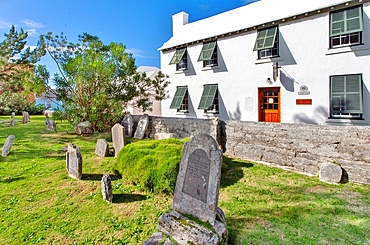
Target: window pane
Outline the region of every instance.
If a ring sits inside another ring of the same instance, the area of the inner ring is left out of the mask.
[[[184,48],[182,49],[176,50],[176,51],[169,64],[171,65],[174,64],[178,64],[184,55],[184,54],[186,50],[186,48]]]
[[[344,11],[340,12],[334,13],[332,15],[332,21],[335,22],[339,21],[344,20]]]
[[[332,80],[332,93],[344,93],[345,89],[344,88],[344,77],[340,76],[338,77],[333,77]]]
[[[210,60],[212,56],[213,52],[215,49],[216,45],[216,41],[212,42],[203,44],[203,47],[198,59],[198,61],[201,61]]]
[[[347,76],[346,79],[346,92],[360,92],[359,81],[359,76],[355,75],[356,76]]]
[[[360,16],[360,12],[361,8],[353,8],[355,9],[350,9],[346,11],[347,13],[347,19],[359,18]]]
[[[332,26],[332,34],[339,34],[343,32],[344,32],[344,22],[339,22],[337,23],[333,23]]]
[[[204,88],[201,99],[199,104],[198,109],[203,109],[207,110],[212,104],[213,100],[214,100],[217,89],[217,85],[205,85]]]
[[[258,32],[255,44],[253,50],[255,51],[268,48],[272,48],[274,45],[275,40],[277,35],[277,26],[269,28],[268,29],[260,30]]]
[[[360,101],[361,102],[360,94],[347,94],[346,98],[347,110],[353,110],[357,111],[361,109]]]
[[[359,19],[351,19],[353,20],[348,20],[347,23],[347,31],[349,32],[353,30],[356,30],[357,31],[360,27]]]

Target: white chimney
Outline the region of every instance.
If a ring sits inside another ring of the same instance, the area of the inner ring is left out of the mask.
[[[179,34],[183,25],[188,24],[188,14],[184,12],[180,12],[172,16],[173,34],[173,36],[177,35],[178,32]]]

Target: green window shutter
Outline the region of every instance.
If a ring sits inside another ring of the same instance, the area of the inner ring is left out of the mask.
[[[188,88],[186,87],[177,87],[177,89],[171,104],[170,107],[170,109],[179,109],[186,93]]]
[[[359,7],[351,9],[345,10],[339,12],[333,13],[330,16],[330,37],[334,36],[348,34],[350,33],[363,31],[362,16],[362,8],[360,7]]]
[[[361,75],[349,75],[347,76],[341,76],[331,77],[331,108],[332,112],[351,113],[362,113],[362,88]]]
[[[211,106],[215,97],[217,91],[218,85],[204,85],[204,89],[202,95],[198,108],[199,109],[201,109],[208,110]]]
[[[361,84],[362,86],[361,80],[361,76],[359,75],[349,75],[351,76],[346,76],[346,98],[347,110],[348,112],[357,113],[362,113],[362,89]]]
[[[216,46],[216,41],[213,42],[205,43],[204,42],[203,47],[198,59],[198,63],[200,61],[204,61],[212,59],[211,58],[213,53]]]
[[[176,50],[176,51],[169,64],[169,65],[178,64],[181,60],[185,53],[186,49],[187,48],[184,48],[180,49]]]
[[[276,26],[274,27],[273,27],[259,31],[258,32],[256,40],[253,51],[261,50],[263,49],[272,48],[274,45],[276,39],[277,31],[278,27]]]

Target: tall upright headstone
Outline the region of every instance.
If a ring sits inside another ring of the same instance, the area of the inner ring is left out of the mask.
[[[196,136],[189,142],[185,144],[183,151],[173,199],[172,211],[159,216],[157,230],[161,233],[155,233],[152,237],[147,240],[149,245],[151,241],[165,242],[166,236],[170,237],[179,244],[212,244],[216,245],[223,244],[227,241],[226,218],[223,212],[218,206],[218,199],[221,173],[222,157],[222,150],[220,150],[214,138],[206,134]],[[186,217],[185,215],[190,215],[210,224],[213,229],[210,229]]]
[[[126,142],[125,135],[125,128],[121,125],[118,123],[116,123],[111,129],[113,146],[114,148],[114,155],[116,158],[119,152],[124,146]]]
[[[68,173],[70,177],[80,180],[82,177],[82,156],[80,152],[80,148],[71,143],[69,143],[68,146],[68,150],[66,153],[66,168]]]
[[[13,127],[15,125],[15,121],[16,120],[12,119],[9,125],[11,127]]]
[[[211,136],[204,134],[195,137],[189,142],[185,144],[180,164],[180,168],[177,179],[173,202],[173,209],[181,213],[189,214],[200,219],[201,221],[208,222],[213,225],[216,217],[216,209],[218,204],[218,200],[222,160],[222,152],[218,147],[217,143]]]
[[[98,139],[97,142],[96,146],[95,151],[96,154],[101,157],[105,157],[109,156],[109,146],[108,142],[104,139]]]
[[[12,112],[11,114],[11,118],[14,119],[15,115],[15,112]]]
[[[15,136],[13,135],[9,135],[4,144],[2,148],[2,155],[3,157],[7,156],[10,152],[15,139]]]
[[[125,129],[125,133],[127,137],[132,137],[133,133],[133,119],[131,114],[126,114],[123,119],[121,123],[121,124]]]
[[[137,126],[134,136],[134,138],[141,139],[143,139],[148,128],[149,124],[149,116],[146,114],[144,114],[140,119]]]
[[[30,117],[28,112],[27,111],[23,111],[22,114],[22,123],[24,124],[28,124],[26,123],[30,122]]]

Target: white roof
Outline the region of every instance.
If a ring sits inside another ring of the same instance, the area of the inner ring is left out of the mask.
[[[147,76],[148,77],[153,79],[155,77],[152,75],[156,75],[160,69],[156,67],[152,66],[141,66],[137,68],[137,72],[139,73],[143,73],[145,72]]]
[[[190,23],[189,23],[179,27],[176,36],[171,37],[159,50],[174,47],[183,44],[191,42],[216,36],[222,34],[247,28],[282,19],[320,9],[348,2],[359,2],[352,0],[261,0],[205,19]]]

